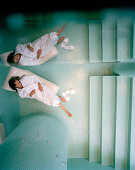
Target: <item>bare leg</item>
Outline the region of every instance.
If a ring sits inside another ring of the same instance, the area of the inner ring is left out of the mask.
[[[69,113],[61,103],[59,103],[59,107],[63,109],[70,118],[72,115],[73,114]]]
[[[60,40],[59,38],[57,42],[59,45],[60,42],[64,40],[64,39],[63,35],[61,38],[60,36]]]
[[[59,99],[63,102],[67,102],[63,97],[59,96]]]
[[[59,36],[61,32],[62,32],[66,25],[65,23],[57,32],[58,37]]]

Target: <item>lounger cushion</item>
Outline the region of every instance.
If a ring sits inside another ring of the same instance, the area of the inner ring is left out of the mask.
[[[58,86],[52,82],[49,81],[31,72],[27,70],[22,69],[14,67],[10,67],[12,68],[10,69],[3,85],[2,88],[6,90],[12,91],[16,92],[15,91],[11,89],[8,82],[11,77],[16,76],[20,76],[20,77],[24,75],[34,75],[38,76],[38,77],[43,83],[44,84],[46,85],[53,90],[55,94],[58,92],[59,86]]]
[[[7,58],[10,53],[14,51],[10,51],[5,53],[4,53],[0,55],[0,56],[3,61],[3,62],[6,66],[10,66],[11,65],[7,62]]]
[[[44,64],[42,63],[46,62],[54,57],[58,54],[58,51],[56,47],[54,45],[51,50],[44,56],[42,58],[39,63],[40,64]],[[0,56],[3,61],[3,62],[6,66],[10,66],[11,65],[7,62],[7,58],[10,53],[14,51],[10,51],[5,53],[4,53],[0,55]]]

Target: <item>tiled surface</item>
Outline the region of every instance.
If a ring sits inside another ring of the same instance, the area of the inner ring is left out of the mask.
[[[103,165],[101,166],[100,162],[90,162],[86,159],[68,159],[68,163],[67,166],[68,170],[83,170],[81,169],[88,170],[113,170],[115,169],[111,166],[103,166]]]
[[[64,112],[64,111],[59,108],[54,108],[50,107],[38,102],[34,101],[28,101],[20,99],[20,108],[21,114],[26,114],[30,112],[34,112],[43,111],[48,112],[51,114],[56,114],[62,118],[69,126],[69,130],[72,130],[70,134],[72,138],[70,143],[69,152],[69,157],[87,157],[88,147],[88,135],[87,120],[88,110],[87,89],[87,68],[84,68],[83,65],[63,64],[53,64],[51,65],[45,65],[40,68],[35,72],[42,70],[39,75],[40,75],[45,78],[56,83],[56,84],[60,86],[60,88],[58,94],[60,95],[62,91],[66,90],[67,89],[72,88],[76,90],[76,94],[75,94],[71,96],[70,94],[71,100],[67,103],[62,104],[73,114],[71,115],[73,115],[71,119],[67,117],[67,116]]]
[[[69,44],[75,45],[75,51],[68,51],[61,48],[60,45],[56,45],[59,52],[57,56],[51,60],[39,66],[33,67],[23,67],[24,69],[28,69],[34,73],[55,83],[60,86],[58,94],[67,89],[72,88],[76,90],[76,94],[72,95],[71,99],[68,103],[64,103],[64,106],[73,114],[72,118],[68,118],[64,111],[59,108],[50,107],[39,102],[34,100],[24,99],[19,99],[20,105],[20,114],[25,115],[29,113],[33,113],[43,111],[51,114],[58,115],[66,123],[69,130],[70,140],[68,154],[68,158],[88,158],[88,75],[111,75],[112,73],[111,68],[113,64],[106,63],[98,64],[88,64],[88,23],[83,21],[72,21],[67,24],[67,26],[61,35],[69,38]],[[1,49],[2,52],[14,49],[17,43],[23,43],[28,42],[37,38],[45,33],[58,30],[65,21],[56,23],[52,21],[51,24],[40,22],[38,27],[28,28],[23,28],[22,31],[9,30],[6,36],[7,30],[0,30],[1,39],[2,43]],[[8,99],[8,96],[4,96],[2,88],[0,90],[2,93],[1,99],[4,98]],[[5,66],[1,66],[1,73],[5,70]],[[6,74],[0,74],[4,76]],[[16,95],[13,96],[16,98]],[[2,76],[2,80],[4,79]]]
[[[94,75],[95,74],[101,75],[103,74],[108,75],[110,71],[108,67],[112,65],[102,64],[97,64],[96,66],[93,64],[66,64],[46,63],[41,66],[35,67],[26,68],[44,78],[49,79],[47,80],[52,81],[57,84],[60,88],[57,95],[61,95],[62,92],[67,89],[72,88],[76,90],[76,94],[75,94],[71,96],[70,94],[71,99],[69,102],[62,104],[73,114],[72,118],[68,118],[66,114],[59,108],[53,108],[45,105],[36,101],[32,101],[28,99],[20,99],[20,110],[21,114],[27,114],[30,112],[34,113],[39,111],[43,111],[48,112],[51,114],[56,114],[63,119],[67,125],[68,126],[71,138],[70,145],[69,143],[68,157],[75,158],[87,158],[88,156],[88,75],[90,74]]]

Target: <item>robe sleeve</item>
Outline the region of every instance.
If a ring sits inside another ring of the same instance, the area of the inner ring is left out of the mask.
[[[37,50],[36,52],[35,48],[33,52],[28,49],[27,45],[31,43],[26,43],[28,44],[18,44],[16,47],[15,54],[21,54],[21,57],[18,63],[18,64],[23,65],[27,65],[25,66],[30,65],[39,65],[40,57],[38,60],[37,57]]]
[[[20,80],[20,81],[24,87],[34,83],[38,83],[38,82],[42,83],[40,79],[35,75],[31,75],[29,76],[23,76]]]
[[[27,45],[25,44],[19,44],[16,46],[15,53],[15,54],[19,54],[18,53],[22,54]]]
[[[30,96],[26,91],[27,90],[20,90],[18,89],[17,91],[20,98],[34,98]]]

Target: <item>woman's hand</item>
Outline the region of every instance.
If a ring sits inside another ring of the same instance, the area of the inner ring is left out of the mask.
[[[41,92],[43,91],[43,89],[39,81],[38,83],[38,87]]]
[[[37,58],[38,60],[40,56],[42,52],[42,50],[40,49],[38,49],[37,54]]]
[[[32,90],[30,94],[29,94],[31,98],[36,92],[35,90]]]
[[[31,52],[34,52],[34,48],[29,45],[31,44],[28,44],[27,47]]]

